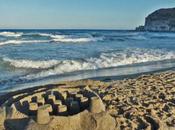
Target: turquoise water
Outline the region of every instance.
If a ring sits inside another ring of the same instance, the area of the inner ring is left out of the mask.
[[[73,80],[104,76],[118,76],[152,71],[171,68],[175,65],[174,58],[175,60],[175,33],[157,33],[145,32],[125,31],[103,30],[0,30],[0,90],[1,92],[44,84],[53,83],[65,80]]]

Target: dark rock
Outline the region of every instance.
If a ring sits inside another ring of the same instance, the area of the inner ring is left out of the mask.
[[[144,26],[138,26],[140,27],[136,27],[136,31],[145,31],[145,30]]]
[[[147,16],[145,20],[145,24],[144,26],[140,26],[136,28],[136,31],[147,31],[164,32],[175,32],[175,8],[169,8],[165,9],[160,9],[155,11]]]
[[[166,9],[161,9],[157,10],[146,17],[144,29],[147,31],[175,31],[175,8],[170,8]]]

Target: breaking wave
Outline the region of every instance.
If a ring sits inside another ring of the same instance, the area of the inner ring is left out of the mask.
[[[53,39],[54,41],[56,41],[56,42],[74,42],[74,43],[77,43],[77,42],[94,42],[94,41],[97,41],[98,39],[97,38],[56,38],[56,39]],[[100,39],[99,40],[100,40]]]
[[[10,44],[17,44],[30,43],[41,43],[50,42],[50,40],[8,40],[6,41],[0,42],[0,46]]]
[[[23,33],[21,32],[15,33],[17,32],[0,32],[0,36],[9,37],[19,37],[23,35]]]
[[[58,61],[57,60],[43,61],[39,61],[25,60],[16,60],[8,58],[3,58],[3,61],[7,62],[12,66],[16,67],[17,68],[25,68],[40,69],[49,68],[51,66],[57,65],[58,63]]]
[[[57,35],[59,34],[55,35],[51,34],[39,33],[40,36],[46,36],[52,38],[53,41],[58,42],[75,42],[73,43],[80,42],[93,42],[101,40],[103,40],[103,38],[88,37],[80,37],[76,38],[78,37],[74,37],[67,35]]]
[[[101,41],[104,39],[101,37],[85,36],[78,36],[78,37],[75,35],[63,35],[59,34],[43,33],[32,33],[12,32],[0,32],[0,36],[3,36],[9,38],[2,41],[0,41],[0,46],[10,44],[15,44],[32,43],[41,43],[45,42],[50,43],[48,42],[59,43],[81,43],[92,42]]]
[[[62,60],[64,61],[57,60],[41,61],[21,60],[15,60],[7,58],[4,58],[3,61],[7,62],[12,66],[16,67],[17,68],[36,69],[41,69],[41,71],[37,72],[38,73],[28,75],[27,78],[37,78],[49,76],[53,75],[62,74],[67,72],[71,72],[85,70],[91,70],[105,68],[114,67],[139,63],[149,62],[166,60],[171,59],[175,59],[175,52],[160,50],[140,49],[126,49],[126,50],[119,52],[102,53],[99,57],[94,57],[86,59],[80,60]]]

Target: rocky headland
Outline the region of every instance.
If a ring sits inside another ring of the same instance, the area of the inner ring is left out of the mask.
[[[141,31],[150,31],[167,32],[174,32],[175,30],[175,8],[169,8],[165,9],[160,9],[155,11],[147,16],[145,20],[145,24],[144,26],[140,26],[136,28],[136,30]]]

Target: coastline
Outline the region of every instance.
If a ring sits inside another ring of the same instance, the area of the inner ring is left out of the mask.
[[[175,70],[175,64],[174,60],[172,61],[166,61],[167,60],[160,62],[161,61],[146,63],[141,63],[132,65],[128,65],[124,66],[114,67],[102,69],[92,70],[80,71],[67,73],[59,75],[55,75],[44,78],[40,80],[36,79],[35,79],[31,82],[18,84],[9,86],[8,88],[5,88],[0,91],[0,95],[4,94],[5,93],[14,92],[20,90],[26,89],[27,88],[31,88],[39,86],[46,86],[50,84],[55,84],[55,85],[61,82],[65,82],[69,81],[69,82],[73,81],[86,80],[90,79],[91,80],[98,80],[104,82],[109,82],[113,80],[120,80],[130,78],[135,78],[141,75],[148,74],[156,73],[161,72]]]
[[[131,79],[135,79],[139,77],[141,77],[145,75],[151,75],[165,73],[171,72],[175,72],[175,67],[170,68],[164,69],[154,71],[138,73],[136,74],[132,74],[116,76],[102,76],[91,78],[87,78],[79,80],[61,81],[56,83],[52,83],[41,85],[37,85],[32,87],[26,88],[21,89],[7,92],[0,92],[0,105],[2,105],[4,101],[8,99],[10,97],[18,94],[27,92],[32,91],[39,89],[45,88],[46,90],[54,88],[56,86],[63,85],[67,84],[66,85],[76,86],[81,85],[94,85],[94,82],[97,85],[99,83],[105,84],[105,86],[110,86],[111,84],[112,83],[116,81],[121,81]],[[82,83],[84,84],[81,84]]]
[[[169,72],[174,71],[175,71],[175,67],[171,67],[173,68],[169,68],[157,70],[148,72],[144,72],[135,74],[122,75],[118,76],[104,76],[100,77],[90,78],[88,79],[94,80],[98,80],[104,82],[108,82],[117,80],[132,79],[136,78],[143,75],[148,75],[158,73],[166,72],[171,71]]]
[[[0,23],[0,130],[175,130],[175,6],[170,1],[148,2],[123,2],[112,0],[111,2],[103,1],[88,1],[84,3],[76,1],[36,1],[32,0],[26,3],[21,1],[9,2],[1,2],[0,7],[2,14],[2,19]]]
[[[175,102],[175,98],[173,94],[175,94],[175,88],[174,90],[175,81],[174,76],[175,78],[175,73],[174,69],[172,70],[167,70],[155,72],[139,75],[133,75],[123,79],[114,80],[114,76],[111,81],[105,82],[93,79],[64,82],[60,82],[59,84],[49,85],[31,88],[26,89],[13,92],[4,95],[0,97],[0,105],[1,105],[16,95],[20,95],[25,93],[36,92],[41,90],[43,91],[47,91],[51,89],[54,89],[60,86],[64,86],[65,85],[71,88],[77,86],[83,87],[88,86],[94,91],[98,93],[104,103],[106,107],[107,112],[114,118],[117,124],[117,129],[128,128],[135,128],[150,129],[155,127],[157,129],[164,130],[170,128],[175,128],[175,108],[174,110]]]

